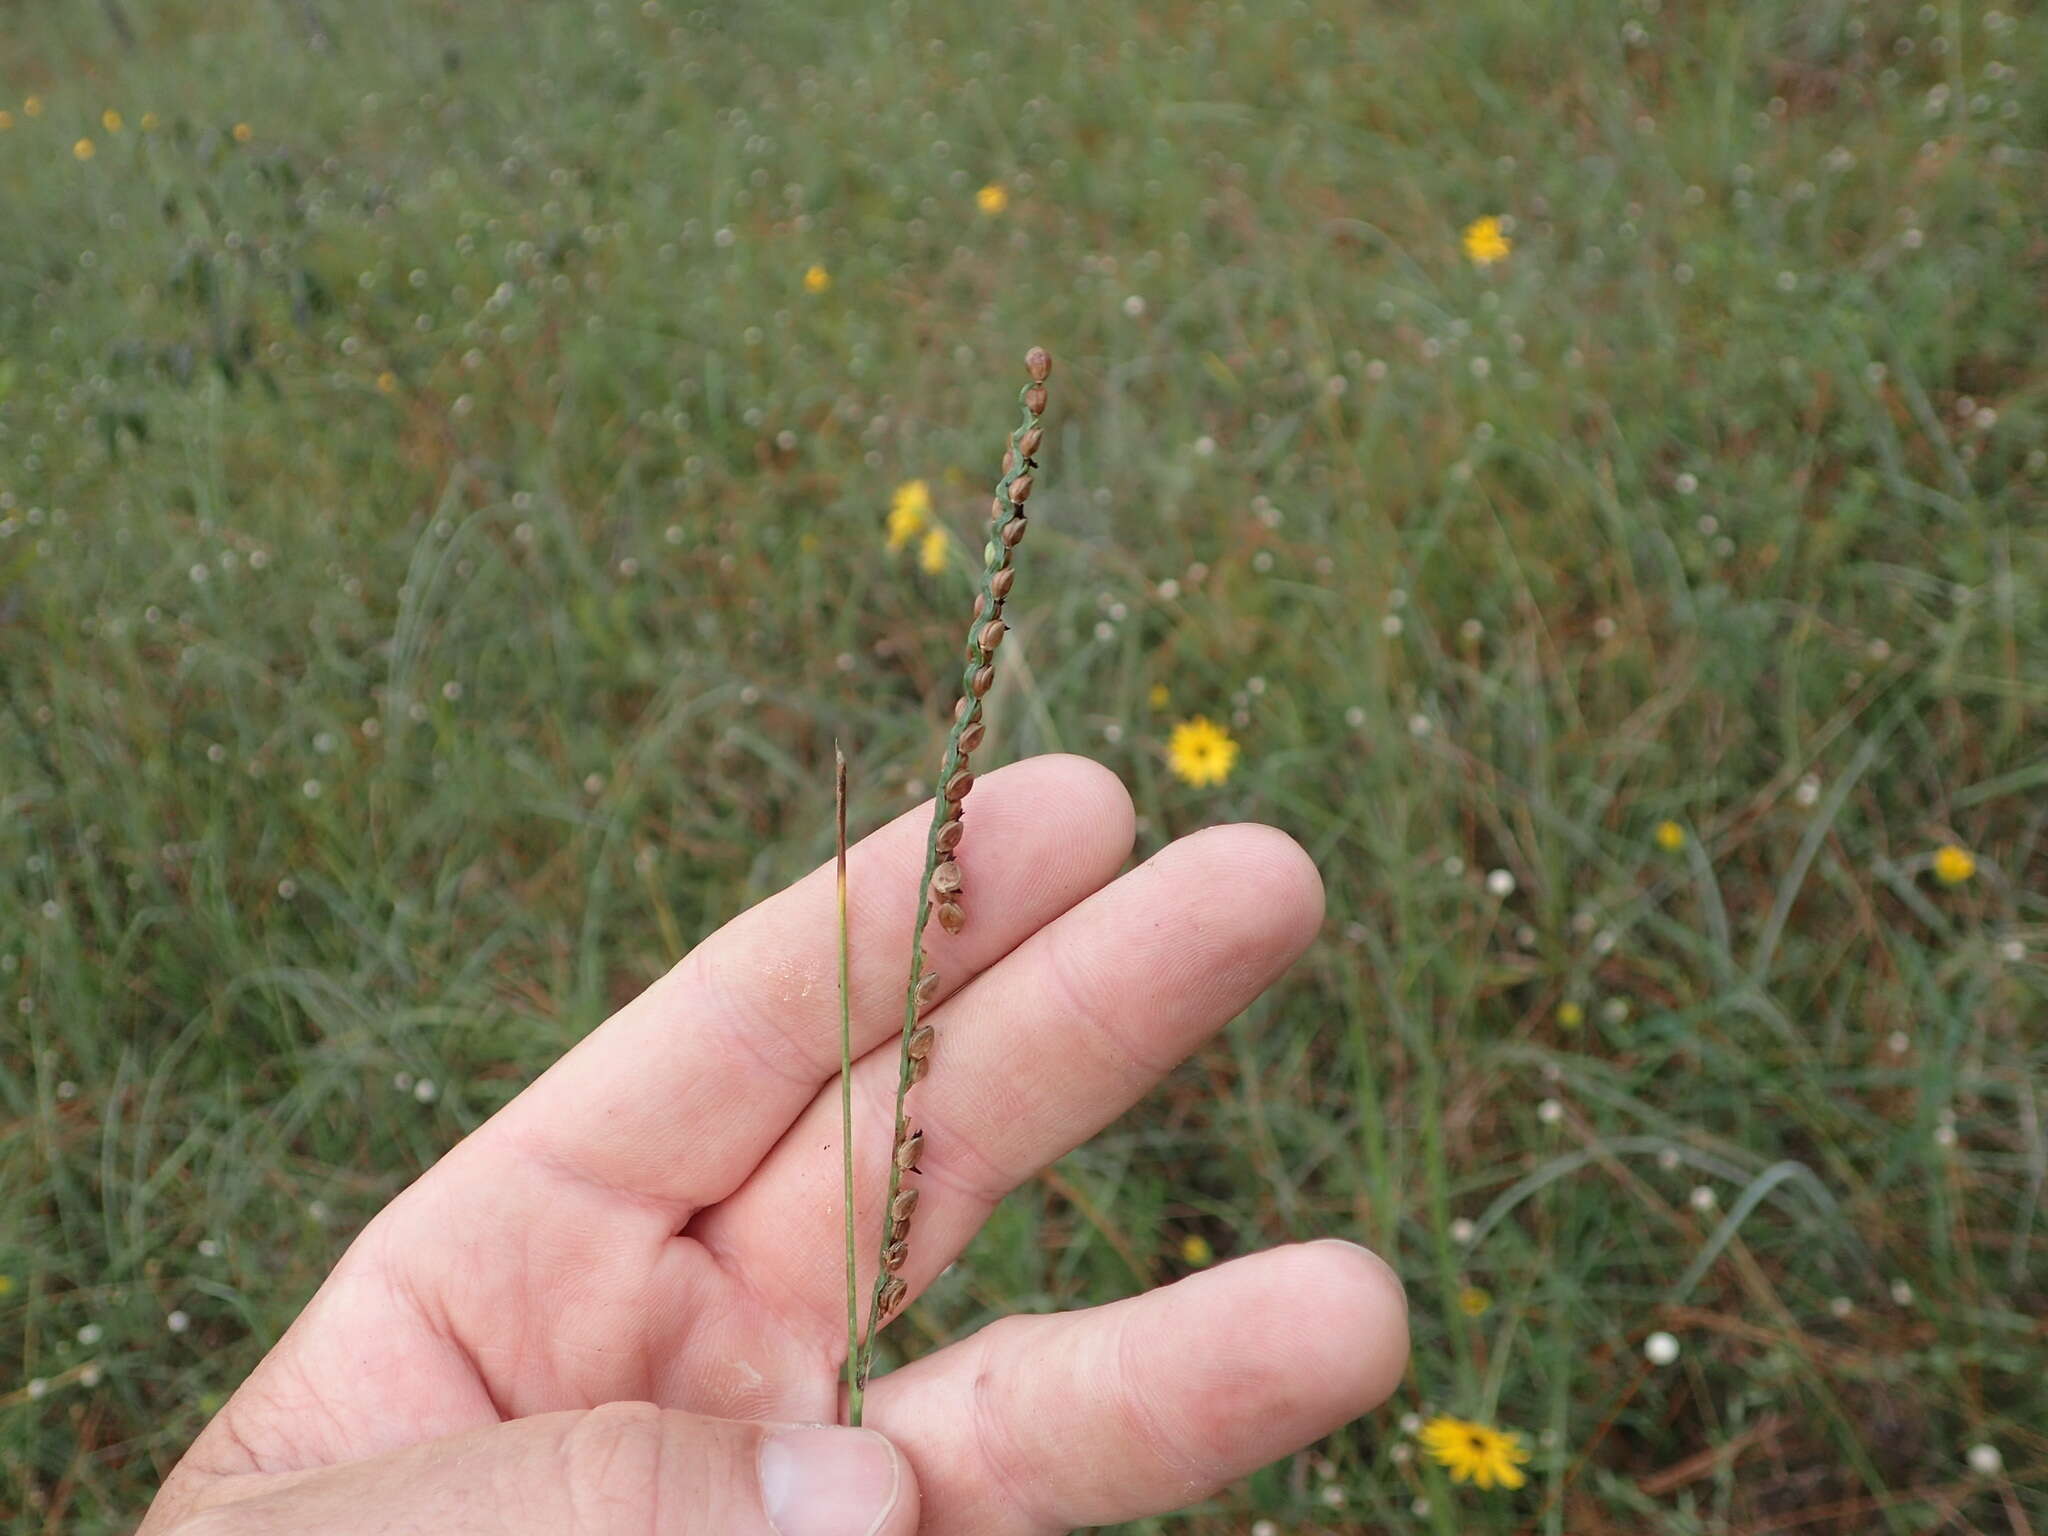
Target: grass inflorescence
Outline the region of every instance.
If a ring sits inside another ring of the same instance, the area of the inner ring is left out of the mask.
[[[959,697],[942,757],[914,924],[895,1093],[893,1143],[885,1192],[883,1236],[857,1380],[864,1383],[873,1362],[874,1341],[881,1324],[900,1307],[908,1292],[900,1273],[909,1258],[908,1240],[919,1192],[903,1185],[904,1174],[914,1171],[924,1134],[913,1128],[905,1107],[908,1091],[930,1070],[936,1030],[923,1016],[937,996],[941,977],[925,968],[925,932],[930,921],[955,935],[965,926],[969,899],[962,858],[965,802],[974,780],[971,757],[985,739],[984,701],[995,679],[995,656],[1007,630],[1002,614],[1015,579],[1014,555],[1026,532],[1052,361],[1043,347],[1032,347],[1025,358],[1028,381],[1018,393],[1024,420],[1009,436],[991,506],[980,584],[973,606]]]

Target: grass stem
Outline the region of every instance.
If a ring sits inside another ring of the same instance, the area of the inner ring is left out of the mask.
[[[848,1423],[859,1428],[862,1421],[864,1377],[860,1367],[860,1325],[858,1297],[855,1170],[853,1142],[852,1051],[847,855],[847,763],[843,752],[835,740],[836,911],[839,1018],[841,1065],[842,1159],[848,1344],[845,1364]]]

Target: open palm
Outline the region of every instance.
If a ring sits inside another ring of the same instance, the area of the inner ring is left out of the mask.
[[[1351,1244],[1312,1243],[1239,1259],[1146,1296],[1074,1315],[1012,1317],[871,1383],[865,1434],[777,1429],[836,1419],[845,1336],[833,893],[828,869],[729,923],[566,1056],[371,1222],[288,1333],[191,1448],[152,1509],[145,1536],[281,1531],[591,1532],[1047,1533],[1180,1507],[1383,1400],[1406,1360],[1405,1305],[1390,1271]],[[1271,829],[1231,825],[1189,836],[1118,879],[1133,836],[1130,802],[1111,774],[1077,758],[1040,758],[991,775],[974,789],[963,853],[971,920],[957,937],[930,930],[928,966],[942,975],[933,1072],[912,1094],[921,1195],[904,1276],[913,1297],[955,1258],[1008,1190],[1103,1127],[1288,966],[1320,923],[1321,883],[1301,850]],[[852,987],[864,1263],[872,1262],[925,811],[888,825],[852,851]]]

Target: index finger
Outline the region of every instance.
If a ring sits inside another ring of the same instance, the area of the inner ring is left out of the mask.
[[[533,1198],[557,1198],[565,1185],[604,1193],[650,1211],[665,1235],[737,1188],[839,1065],[835,876],[826,866],[728,923],[558,1062],[444,1163],[449,1178],[468,1176],[498,1192],[492,1219],[504,1219],[506,1158],[543,1176]],[[959,935],[926,929],[927,962],[948,994],[1111,878],[1129,853],[1135,821],[1128,796],[1114,774],[1083,758],[1049,755],[999,769],[977,782],[966,806],[967,833],[959,854],[972,891],[969,922]],[[852,1046],[859,1055],[900,1029],[930,808],[928,802],[864,839],[849,854]]]

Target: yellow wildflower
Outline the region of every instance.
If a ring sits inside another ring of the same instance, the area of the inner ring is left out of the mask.
[[[251,126],[246,122],[237,122],[232,129],[232,135],[236,143],[245,144],[251,141],[253,134]]]
[[[12,1276],[4,1273],[0,1273],[0,1298],[4,1298],[12,1293],[15,1288],[15,1282]]]
[[[832,279],[827,269],[822,265],[815,263],[808,267],[803,276],[803,285],[807,292],[815,294],[822,293],[830,287]]]
[[[123,116],[119,111],[110,107],[103,111],[101,121],[104,128],[109,134],[117,134],[122,131],[124,124]]]
[[[1512,241],[1503,231],[1500,217],[1489,215],[1475,220],[1465,227],[1462,238],[1464,249],[1468,259],[1478,266],[1489,266],[1505,259],[1512,251]]]
[[[0,109],[0,132],[4,132],[12,129],[15,121],[12,113],[4,109]]]
[[[1949,843],[1938,848],[1933,857],[1932,866],[1937,879],[1946,885],[1957,885],[1969,880],[1975,874],[1977,866],[1974,855],[1957,844]]]
[[[1224,728],[1199,715],[1174,726],[1168,745],[1168,761],[1171,771],[1188,784],[1197,787],[1223,783],[1230,776],[1239,755],[1239,745]]]
[[[144,113],[140,120],[140,126],[144,132],[154,132],[160,125],[160,119],[157,113],[152,110]]]
[[[1148,693],[1148,700],[1150,707],[1156,710],[1165,708],[1169,701],[1170,695],[1166,685],[1162,683],[1154,683]]]
[[[1466,1316],[1475,1318],[1484,1315],[1490,1308],[1493,1302],[1490,1293],[1483,1288],[1475,1286],[1467,1286],[1460,1290],[1457,1300],[1459,1308]]]
[[[93,139],[82,137],[74,143],[72,151],[76,159],[82,162],[92,160],[97,152]]]
[[[945,529],[935,527],[927,530],[920,539],[918,561],[921,569],[929,574],[938,574],[945,569],[950,548],[950,537]]]
[[[1425,1423],[1419,1435],[1430,1456],[1449,1471],[1453,1483],[1471,1482],[1484,1491],[1497,1485],[1509,1489],[1521,1488],[1527,1479],[1522,1467],[1531,1457],[1520,1436],[1488,1425],[1441,1415]]]
[[[376,384],[379,391],[387,395],[395,392],[398,385],[397,378],[393,372],[387,370],[380,373],[377,377]]]
[[[886,524],[887,549],[893,553],[901,550],[926,529],[931,507],[928,485],[922,478],[902,483],[894,493]]]
[[[1556,1011],[1556,1018],[1560,1027],[1570,1030],[1580,1028],[1584,1021],[1584,1011],[1582,1006],[1574,1001],[1567,1000],[1559,1005]]]
[[[38,118],[43,115],[44,107],[44,101],[40,96],[32,95],[24,99],[22,107],[23,114],[30,118]]]
[[[982,213],[991,215],[1003,213],[1009,204],[1009,195],[1006,188],[1000,183],[992,182],[981,187],[976,195],[977,206]]]
[[[1214,1254],[1211,1244],[1199,1234],[1189,1234],[1180,1242],[1180,1255],[1185,1262],[1194,1266],[1205,1266],[1213,1262]]]
[[[1658,847],[1667,852],[1676,852],[1684,846],[1686,839],[1686,834],[1678,822],[1669,818],[1659,822],[1654,830],[1653,836]]]

